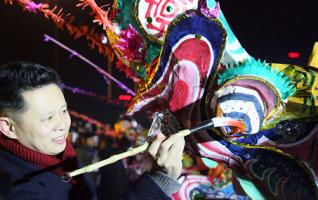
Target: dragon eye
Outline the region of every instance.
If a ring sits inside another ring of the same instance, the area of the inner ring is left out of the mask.
[[[166,7],[166,11],[168,12],[172,12],[173,11],[173,7],[169,5],[169,6]]]
[[[151,17],[147,17],[147,23],[150,23],[148,24],[152,23],[152,18]]]

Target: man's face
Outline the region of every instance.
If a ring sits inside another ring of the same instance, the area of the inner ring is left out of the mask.
[[[69,131],[71,120],[67,109],[67,105],[63,94],[59,87],[53,83],[40,88],[23,92],[22,95],[24,98],[27,110],[21,114],[17,114],[14,125],[17,137],[20,143],[33,150],[49,155],[56,155],[64,151],[66,144],[67,135]]]

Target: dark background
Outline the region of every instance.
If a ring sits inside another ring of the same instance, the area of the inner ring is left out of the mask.
[[[290,0],[245,1],[241,0],[220,0],[221,8],[233,31],[243,46],[253,57],[272,62],[288,63],[305,65],[312,49],[314,42],[318,40],[318,11],[317,0],[304,0],[300,1]],[[105,81],[92,67],[75,57],[70,59],[70,54],[53,43],[44,43],[42,34],[48,34],[62,42],[85,56],[101,67],[107,70],[107,60],[95,50],[89,48],[84,38],[75,40],[65,31],[57,29],[52,21],[46,19],[40,14],[25,12],[17,5],[6,5],[3,0],[0,0],[0,63],[16,60],[32,61],[55,68],[61,76],[65,84],[91,91],[101,95],[107,95],[107,85]],[[127,108],[123,105],[115,105],[103,102],[97,99],[80,95],[75,95],[66,91],[66,97],[69,103],[69,108],[94,118],[103,122],[112,124],[117,120],[120,113],[124,113]],[[46,2],[51,5],[57,4],[65,8],[65,12],[69,12],[76,16],[78,21],[91,24],[92,17],[88,14],[90,10],[81,10],[74,5],[79,1],[63,1],[51,0]],[[135,85],[113,66],[113,75],[118,79],[124,82],[133,89]],[[112,83],[112,99],[117,99],[119,94],[126,94]],[[289,59],[287,53],[291,51],[300,52],[300,59]],[[95,1],[100,5],[105,5],[111,1]]]

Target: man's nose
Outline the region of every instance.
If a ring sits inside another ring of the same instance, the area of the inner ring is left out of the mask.
[[[60,117],[57,117],[56,124],[55,125],[55,129],[61,131],[65,130],[66,126],[66,120],[62,117],[58,116]]]

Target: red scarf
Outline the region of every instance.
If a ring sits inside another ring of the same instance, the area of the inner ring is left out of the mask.
[[[71,171],[77,169],[78,165],[77,164],[76,153],[69,140],[66,141],[66,146],[64,151],[59,157],[45,154],[38,152],[28,148],[23,145],[17,140],[8,138],[0,133],[0,145],[6,150],[18,157],[24,160],[32,163],[44,169],[50,167],[52,167],[53,172],[59,176],[63,176],[66,172]],[[77,182],[73,178],[70,182],[73,184]],[[65,165],[61,164],[65,162]]]

